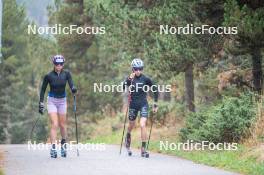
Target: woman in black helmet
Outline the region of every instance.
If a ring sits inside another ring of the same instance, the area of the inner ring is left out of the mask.
[[[44,112],[44,97],[47,86],[49,83],[50,89],[48,94],[47,103],[47,108],[50,120],[51,121],[50,138],[52,145],[50,152],[51,158],[57,158],[56,141],[56,136],[58,125],[61,133],[62,140],[61,138],[61,156],[66,158],[66,138],[67,134],[66,129],[66,124],[67,104],[65,88],[68,81],[68,83],[72,93],[76,93],[77,89],[74,86],[70,72],[63,69],[64,65],[65,59],[62,55],[55,55],[52,60],[54,65],[54,67],[52,71],[45,75],[42,85],[40,95],[39,107],[39,111],[42,115]]]

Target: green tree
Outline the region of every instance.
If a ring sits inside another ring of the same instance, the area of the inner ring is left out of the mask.
[[[171,79],[181,72],[185,72],[185,82],[186,100],[189,111],[195,111],[194,100],[194,77],[193,72],[196,65],[202,61],[206,61],[210,62],[211,56],[216,50],[212,47],[216,41],[221,41],[218,36],[202,35],[204,36],[194,35],[164,35],[160,34],[160,25],[176,26],[186,26],[187,24],[200,25],[206,23],[216,26],[219,25],[222,13],[217,14],[217,18],[213,18],[208,4],[207,9],[209,13],[204,13],[202,17],[199,13],[200,9],[203,4],[199,4],[195,1],[188,0],[182,1],[177,0],[169,1],[150,1],[142,0],[133,2],[123,1],[98,1],[94,3],[93,14],[96,14],[98,23],[107,26],[107,35],[103,36],[106,41],[106,46],[117,48],[117,56],[121,58],[120,62],[127,62],[132,58],[138,56],[143,57],[152,70],[154,70],[156,76],[167,80]],[[202,18],[207,18],[211,17],[211,21],[202,20]],[[213,4],[213,0],[209,3]]]
[[[228,26],[237,26],[238,30],[238,34],[230,37],[226,44],[226,48],[234,55],[243,55],[250,54],[252,63],[253,83],[254,90],[261,93],[262,87],[263,76],[262,69],[262,56],[261,52],[264,46],[264,5],[263,1],[255,1],[233,0],[227,0],[225,4],[225,20],[224,24]]]
[[[2,44],[3,61],[0,65],[0,111],[1,111],[0,116],[0,129],[2,132],[0,139],[0,143],[21,143],[27,140],[33,123],[38,115],[37,111],[38,103],[38,91],[40,83],[39,78],[42,73],[40,68],[45,67],[50,63],[48,58],[49,58],[54,47],[54,44],[47,39],[42,38],[37,35],[27,35],[27,26],[29,23],[26,18],[25,11],[23,7],[17,5],[16,0],[11,0],[9,1],[4,1],[3,32],[3,46]],[[39,127],[44,129],[40,135],[43,139],[47,132],[46,132],[45,127]],[[40,124],[40,126],[47,126],[44,120]]]
[[[14,118],[14,116],[19,117],[23,117],[18,111],[23,103],[23,98],[16,97],[16,99],[12,98],[14,94],[24,93],[25,87],[23,84],[24,82],[19,81],[19,78],[21,78],[22,69],[19,69],[22,64],[27,64],[26,55],[25,50],[27,45],[26,42],[25,31],[26,25],[24,9],[18,7],[15,0],[9,1],[4,1],[3,6],[3,12],[4,10],[3,19],[3,41],[2,48],[3,58],[3,62],[1,65],[1,91],[1,121],[4,133],[5,140],[1,141],[7,143],[11,143],[12,140],[11,135],[12,122]],[[15,33],[16,37],[13,37]]]

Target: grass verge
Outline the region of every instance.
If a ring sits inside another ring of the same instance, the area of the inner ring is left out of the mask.
[[[0,175],[4,175],[3,168],[2,170],[3,166],[3,161],[4,157],[3,159],[3,154],[0,150]]]

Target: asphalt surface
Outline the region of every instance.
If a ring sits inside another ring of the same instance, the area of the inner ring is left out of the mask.
[[[139,150],[133,150],[133,154],[130,158],[126,153],[125,149],[123,149],[122,155],[119,155],[119,146],[106,145],[104,150],[80,150],[80,155],[78,158],[76,154],[76,149],[68,150],[68,158],[62,158],[59,153],[58,159],[51,159],[49,156],[49,149],[41,150],[29,150],[27,145],[0,145],[0,149],[4,151],[4,171],[5,175],[75,175],[79,174],[100,175],[234,175],[236,174],[215,168],[194,163],[194,162],[171,156],[151,153],[149,158],[141,158]]]

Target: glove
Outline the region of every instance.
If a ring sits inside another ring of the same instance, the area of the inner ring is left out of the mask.
[[[43,102],[39,102],[39,113],[43,115],[44,113],[44,103]]]
[[[77,93],[77,88],[73,87],[71,91],[72,91],[73,94]]]
[[[135,75],[135,73],[131,73],[128,78],[130,80],[134,79]]]
[[[153,111],[155,114],[158,110],[158,105],[154,103],[153,106]]]

